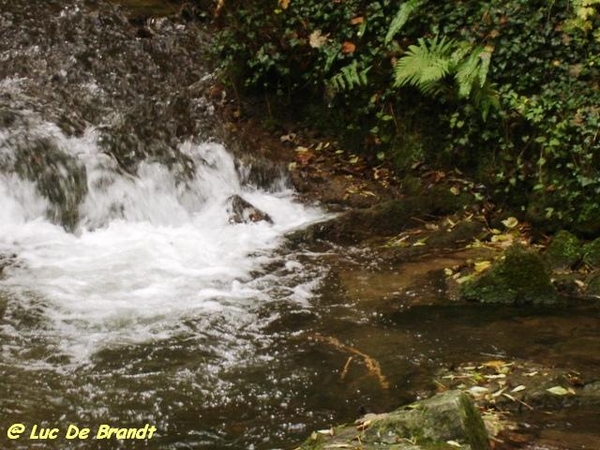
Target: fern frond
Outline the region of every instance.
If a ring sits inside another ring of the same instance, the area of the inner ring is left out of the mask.
[[[367,76],[372,66],[365,68],[361,68],[355,59],[351,63],[341,68],[339,72],[329,79],[328,84],[335,92],[339,92],[353,89],[360,86],[366,86],[368,83],[368,78]]]
[[[472,90],[476,85],[480,88],[485,87],[491,59],[491,51],[477,46],[471,53],[462,63],[458,65],[455,77],[458,85],[458,94],[460,98],[469,98]]]
[[[483,87],[475,87],[472,98],[473,103],[480,112],[482,118],[485,122],[492,110],[500,110],[500,104],[498,92],[494,89],[490,83],[486,83]]]
[[[414,86],[422,90],[431,83],[435,83],[440,81],[453,71],[453,61],[451,60],[452,50],[455,44],[453,40],[439,39],[437,36],[431,39],[419,39],[418,45],[411,45],[405,55],[396,64],[394,68],[394,85],[397,87],[408,85]]]
[[[484,86],[487,80],[487,74],[488,76],[491,61],[491,57],[492,47],[487,48],[483,49],[479,56],[482,62],[479,71],[480,87]]]
[[[424,2],[424,0],[409,0],[400,6],[396,15],[390,24],[388,31],[385,38],[385,44],[388,44],[398,32],[399,32],[409,19],[413,12],[421,6]]]
[[[479,74],[480,62],[479,56],[477,54],[473,54],[457,67],[457,71],[455,76],[458,86],[458,94],[459,98],[468,98]]]

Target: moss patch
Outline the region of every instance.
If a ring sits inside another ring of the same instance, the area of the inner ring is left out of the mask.
[[[586,265],[593,268],[600,268],[600,237],[583,246],[583,260]]]
[[[582,258],[582,245],[578,238],[569,232],[561,229],[554,237],[551,243],[548,247],[545,253],[545,257],[552,269],[567,269],[572,267]]]
[[[505,252],[504,259],[479,277],[465,284],[461,290],[461,295],[465,300],[478,301],[484,303],[495,303],[518,304],[526,303],[543,304],[550,304],[558,302],[558,296],[551,283],[549,273],[542,259],[537,253],[527,250],[519,244],[515,244]]]

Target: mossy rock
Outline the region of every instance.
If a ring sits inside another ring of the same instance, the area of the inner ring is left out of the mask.
[[[583,252],[581,243],[578,238],[568,231],[561,230],[553,238],[545,253],[545,257],[549,265],[553,269],[568,269],[574,266],[582,257]]]
[[[400,200],[387,201],[366,209],[358,209],[349,211],[327,222],[319,223],[288,236],[292,242],[302,242],[318,240],[325,240],[342,244],[355,244],[372,237],[385,236],[392,236],[422,223],[414,218],[428,218],[453,213],[472,203],[473,197],[469,194],[453,195],[447,187],[439,186],[431,189],[421,195]]]
[[[593,297],[597,297],[600,298],[600,273],[594,273],[589,279],[587,283],[586,290],[586,295]]]
[[[315,433],[298,448],[302,450],[316,450],[334,448],[359,448],[363,450],[449,450],[453,448],[447,441],[456,441],[462,444],[461,448],[473,450],[490,450],[488,436],[483,420],[469,396],[459,390],[452,390],[415,403],[390,413],[363,418],[361,426],[343,426],[335,428],[332,433],[323,434]]]
[[[583,246],[583,260],[586,265],[592,268],[600,268],[600,237]]]
[[[555,304],[558,300],[558,295],[551,282],[550,275],[543,260],[537,253],[528,250],[519,244],[515,244],[506,251],[502,260],[494,265],[490,270],[464,285],[461,290],[461,295],[463,299],[485,303],[524,304],[528,303],[537,304]]]

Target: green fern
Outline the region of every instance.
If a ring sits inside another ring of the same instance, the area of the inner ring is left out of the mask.
[[[448,93],[448,82],[443,82],[453,76],[456,86],[456,97],[470,100],[480,111],[485,121],[491,110],[499,107],[497,93],[492,89],[487,80],[491,59],[491,49],[479,47],[473,49],[470,44],[449,39],[443,37],[435,36],[431,38],[418,40],[418,45],[411,45],[404,56],[397,62],[394,68],[394,87],[414,86],[425,95],[437,97]]]
[[[436,36],[431,39],[418,39],[418,45],[411,45],[405,55],[396,64],[394,68],[394,86],[399,87],[409,85],[417,87],[424,92],[433,89],[432,85],[437,83],[453,72],[455,63],[452,56],[456,45],[455,40],[448,40],[444,37],[440,39]]]
[[[362,69],[360,67],[355,59],[351,63],[341,68],[339,72],[329,79],[328,86],[335,92],[339,92],[353,89],[360,86],[366,86],[368,83],[368,73],[372,66]]]
[[[413,12],[421,6],[424,2],[424,0],[409,0],[400,6],[396,15],[392,21],[389,28],[385,38],[385,43],[388,44],[398,32],[399,32],[409,19]]]
[[[477,46],[457,67],[455,78],[458,85],[458,96],[461,98],[469,98],[474,87],[483,88],[487,81],[487,76],[489,69],[491,58],[491,51]]]

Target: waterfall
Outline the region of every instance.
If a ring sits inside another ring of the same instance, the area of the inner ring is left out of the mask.
[[[232,332],[243,323],[256,324],[252,313],[260,303],[269,301],[268,284],[262,283],[253,274],[274,258],[273,252],[286,232],[319,218],[321,212],[296,203],[290,190],[268,192],[242,185],[232,157],[221,144],[183,142],[178,149],[193,165],[193,174],[183,177],[184,167],[169,167],[157,162],[141,161],[134,175],[125,172],[98,146],[98,133],[91,128],[80,137],[67,137],[54,125],[47,123],[30,124],[26,128],[4,132],[0,140],[0,166],[12,168],[0,175],[0,253],[15,256],[14,261],[5,269],[0,288],[9,299],[7,318],[12,331],[43,338],[46,347],[59,352],[81,363],[101,348],[165,339],[180,330],[186,320],[201,318],[208,328],[215,317],[228,317]],[[226,200],[236,193],[271,216],[273,223],[229,223]],[[28,170],[16,171],[17,161],[25,151],[24,145],[41,142],[55,153],[52,157],[44,153],[44,166],[37,167],[36,154],[30,157]],[[40,322],[33,328],[20,329],[10,318],[26,305],[25,314],[37,314]],[[78,221],[68,228],[58,219],[67,214],[56,211],[67,210]],[[79,187],[73,171],[86,182]],[[210,329],[199,329],[200,333],[210,333]]]
[[[118,426],[156,425],[158,432],[145,448],[224,448],[240,437],[235,428],[239,403],[250,404],[247,413],[260,418],[269,404],[288,405],[304,379],[288,368],[270,373],[282,343],[277,333],[269,329],[286,311],[305,311],[321,277],[316,265],[307,266],[307,255],[285,248],[285,233],[323,218],[323,211],[297,202],[284,177],[263,162],[235,156],[214,136],[219,121],[207,90],[215,78],[205,62],[207,36],[201,25],[165,18],[148,21],[142,38],[135,23],[107,2],[92,0],[50,0],[33,4],[26,0],[0,0],[0,377],[2,384],[0,430],[6,430],[12,423],[49,423],[60,428],[66,423],[94,427],[110,422]],[[231,215],[232,196],[266,214],[271,220],[238,223]],[[259,419],[251,437],[239,445],[258,441],[265,420]],[[89,449],[90,442],[59,441],[56,445]],[[31,441],[8,442],[12,448],[31,448]],[[260,388],[251,384],[258,369]],[[123,443],[113,440],[110,448],[122,448]]]

